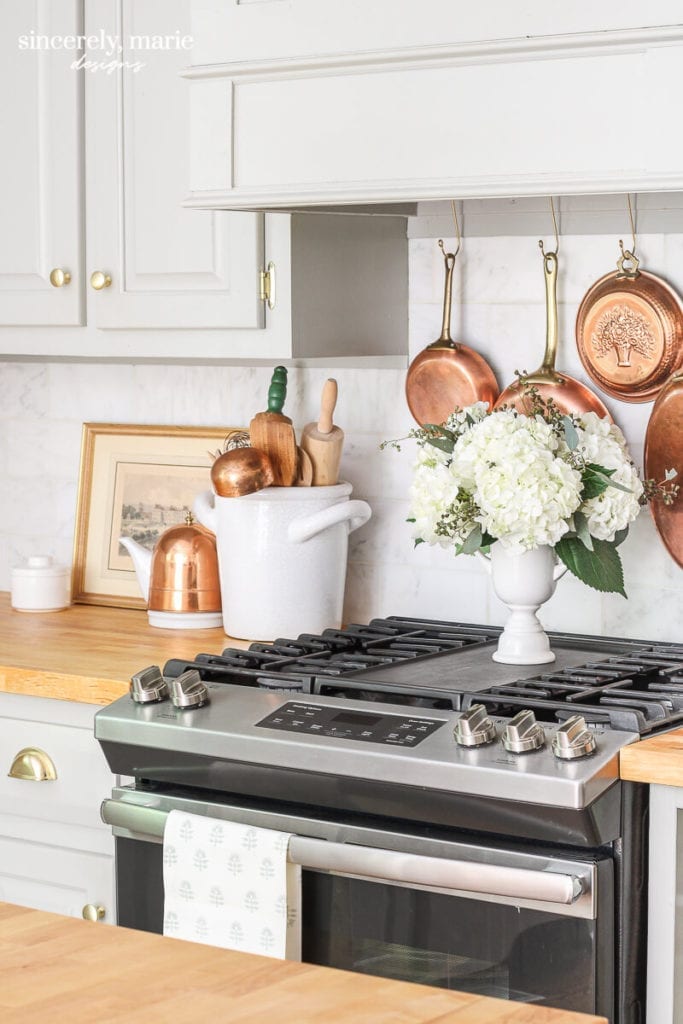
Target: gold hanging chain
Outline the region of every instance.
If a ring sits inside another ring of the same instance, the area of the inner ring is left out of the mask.
[[[555,241],[555,248],[554,252],[547,253],[545,252],[543,240],[539,240],[539,248],[540,248],[544,258],[555,256],[556,257],[559,251],[559,237],[558,228],[553,197],[550,195],[549,200],[551,213],[552,217]]]
[[[635,262],[636,244],[636,232],[631,197],[629,193],[627,193],[627,200],[629,217],[632,236],[632,246],[631,250],[625,250],[622,238],[619,240],[619,244],[623,258],[631,262]]]

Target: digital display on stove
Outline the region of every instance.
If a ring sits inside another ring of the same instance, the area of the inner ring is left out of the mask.
[[[323,736],[336,739],[346,739],[405,747],[415,747],[446,722],[438,720],[391,714],[381,715],[342,710],[333,707],[295,702],[289,702],[257,723],[257,727]]]
[[[373,716],[358,712],[341,712],[332,719],[333,723],[347,724],[348,725],[373,726],[382,721],[381,716]]]

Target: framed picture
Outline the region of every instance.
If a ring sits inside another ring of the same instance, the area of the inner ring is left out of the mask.
[[[145,608],[131,558],[119,541],[120,536],[129,536],[152,551],[159,536],[169,527],[184,522],[197,493],[211,488],[210,469],[216,452],[236,428],[182,427],[86,423],[83,427],[72,580],[72,600],[77,603],[136,608]]]

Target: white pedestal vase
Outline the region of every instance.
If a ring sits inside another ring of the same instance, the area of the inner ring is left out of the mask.
[[[502,602],[507,605],[511,612],[492,659],[500,663],[529,665],[549,663],[555,661],[555,654],[551,651],[548,638],[536,614],[541,605],[553,595],[558,580],[567,571],[565,566],[558,564],[554,551],[550,546],[542,546],[533,550],[516,553],[507,549],[500,543],[495,543],[491,549],[490,559],[486,560],[495,593]]]

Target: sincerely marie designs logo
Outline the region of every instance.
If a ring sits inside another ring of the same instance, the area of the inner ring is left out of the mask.
[[[103,30],[86,35],[45,35],[32,31],[18,37],[19,51],[70,51],[81,54],[71,62],[71,69],[94,72],[102,71],[108,74],[124,69],[137,73],[146,66],[146,61],[124,59],[121,55],[166,51],[191,50],[194,43],[193,36],[181,34],[179,30],[170,34],[131,34],[125,37],[108,33]]]

